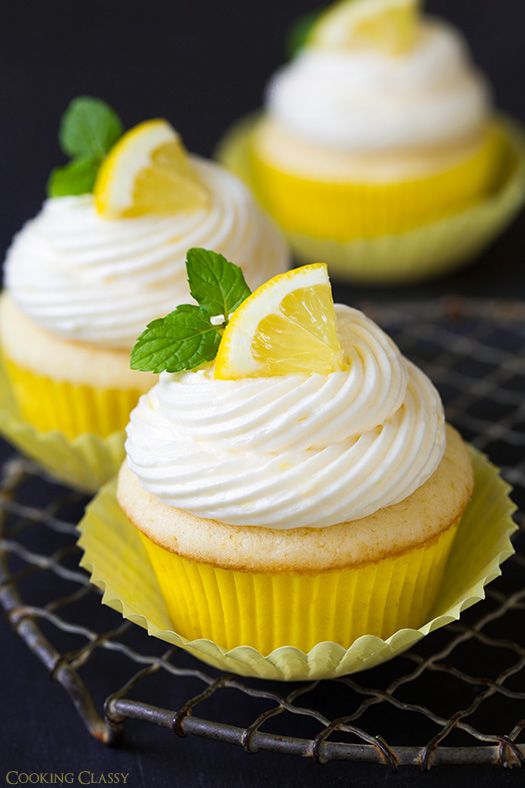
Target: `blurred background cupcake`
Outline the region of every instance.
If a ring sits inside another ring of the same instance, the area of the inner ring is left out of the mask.
[[[5,261],[5,289],[1,305],[1,340],[7,372],[24,419],[40,431],[58,430],[70,439],[87,432],[104,437],[123,428],[140,394],[155,382],[153,376],[138,375],[129,369],[129,350],[138,332],[150,319],[167,313],[188,296],[184,257],[189,246],[212,246],[243,264],[247,280],[253,287],[288,266],[286,243],[254,202],[245,186],[218,165],[187,153],[176,131],[164,120],[148,121],[125,133],[117,115],[102,101],[82,97],[72,102],[64,116],[60,130],[61,145],[71,162],[51,173],[47,198],[37,216],[25,224],[12,243]]]
[[[500,231],[524,200],[523,137],[514,127],[494,113],[488,82],[473,65],[462,35],[445,22],[422,15],[419,0],[343,0],[302,21],[292,37],[293,59],[276,73],[267,85],[264,115],[237,129],[221,146],[219,157],[252,185],[259,198],[287,234],[300,261],[324,257],[339,275],[367,281],[405,281],[439,273],[468,258]]]

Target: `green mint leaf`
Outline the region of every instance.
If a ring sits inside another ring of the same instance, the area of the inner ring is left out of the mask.
[[[84,158],[89,157],[97,159],[100,163],[123,132],[122,124],[117,114],[104,102],[98,99],[87,97],[79,97],[72,100],[61,119],[59,134],[60,143],[64,153],[73,158],[80,157]]]
[[[192,297],[212,316],[224,315],[225,319],[249,296],[251,292],[246,283],[240,267],[230,262],[223,256],[215,252],[199,248],[188,250],[186,264],[189,284]]]
[[[306,44],[310,36],[311,31],[314,25],[321,15],[326,11],[326,7],[322,7],[301,15],[292,26],[287,37],[286,47],[286,51],[289,59],[295,57]]]
[[[93,190],[98,168],[98,163],[95,159],[89,158],[78,158],[61,167],[57,168],[53,170],[48,181],[47,189],[49,197],[58,197],[70,195],[78,195],[91,192]]]
[[[219,330],[211,324],[209,314],[200,307],[192,305],[182,305],[163,318],[152,321],[138,339],[131,353],[131,369],[158,373],[163,371],[174,372],[193,369],[215,358],[221,338]]]

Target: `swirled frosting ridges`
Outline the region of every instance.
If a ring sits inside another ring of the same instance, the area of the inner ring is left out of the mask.
[[[131,416],[126,444],[128,463],[145,488],[167,504],[207,519],[215,519],[229,524],[284,529],[303,527],[319,528],[357,519],[405,499],[429,478],[440,462],[445,448],[444,415],[439,395],[427,377],[404,357],[379,327],[357,310],[337,304],[338,331],[349,362],[348,370],[327,375],[266,377],[229,381],[214,380],[212,368],[174,375],[163,373],[158,384],[142,398]]]
[[[394,57],[372,48],[358,48],[345,51],[333,51],[308,47],[273,77],[267,92],[267,108],[270,116],[290,131],[313,143],[348,151],[386,150],[445,144],[450,141],[466,139],[480,132],[488,118],[489,94],[485,79],[471,66],[467,49],[461,36],[453,28],[436,20],[423,21],[419,40],[411,52]]]
[[[101,219],[96,212],[91,195],[56,198],[46,201],[40,213],[26,224],[14,239],[6,259],[6,285],[15,301],[25,314],[37,324],[67,339],[108,347],[129,348],[150,320],[173,310],[177,304],[188,300],[185,260],[187,250],[194,246],[209,248],[219,252],[243,267],[247,282],[253,288],[287,268],[288,254],[284,241],[270,222],[257,207],[246,188],[235,178],[213,163],[191,157],[211,193],[210,208],[193,213],[114,220]]]

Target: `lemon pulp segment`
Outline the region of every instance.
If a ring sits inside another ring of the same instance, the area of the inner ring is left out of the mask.
[[[111,219],[133,217],[149,214],[171,214],[183,211],[196,211],[207,207],[210,200],[209,191],[189,157],[177,132],[165,120],[152,120],[140,124],[125,134],[116,144],[103,162],[98,174],[94,192],[96,208],[101,216]]]
[[[345,360],[337,332],[336,318],[326,266],[322,264],[311,264],[277,276],[256,290],[234,313],[224,332],[215,362],[215,377],[219,379],[238,379],[246,377],[297,374],[328,374],[345,368]]]
[[[335,5],[322,15],[312,31],[309,41],[314,45],[335,49],[345,49],[357,46],[369,46],[381,49],[391,54],[401,54],[411,49],[416,41],[419,29],[419,0],[344,0]]]

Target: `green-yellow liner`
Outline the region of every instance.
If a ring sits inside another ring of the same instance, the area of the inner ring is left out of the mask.
[[[124,431],[115,432],[104,438],[92,433],[84,433],[74,438],[69,438],[63,433],[56,430],[45,432],[40,431],[23,419],[13,396],[6,373],[3,359],[0,354],[0,434],[10,442],[22,453],[39,464],[45,471],[59,480],[88,493],[96,492],[104,484],[115,475],[124,457]]]
[[[461,211],[403,233],[360,240],[345,241],[314,237],[291,232],[286,234],[299,263],[308,263],[318,260],[326,262],[334,276],[356,282],[384,284],[397,284],[428,279],[444,274],[467,263],[487,246],[508,226],[525,202],[525,134],[517,123],[499,116],[498,121],[507,143],[508,152],[498,188],[489,196]],[[226,133],[216,152],[218,161],[245,182],[259,199],[256,179],[253,175],[251,146],[254,128],[260,116],[256,115],[241,120]]]
[[[241,644],[227,650],[208,639],[188,640],[174,631],[168,610],[139,534],[117,504],[115,479],[106,485],[88,507],[79,528],[81,533],[79,544],[84,552],[81,564],[91,575],[92,582],[104,591],[103,602],[148,631],[150,635],[181,647],[200,659],[218,668],[243,675],[280,680],[305,680],[317,678],[331,678],[373,667],[404,651],[430,632],[458,618],[463,610],[484,598],[484,587],[501,573],[500,564],[514,552],[510,538],[517,527],[511,517],[515,508],[509,496],[509,486],[500,478],[498,470],[480,453],[472,448],[475,477],[474,495],[460,523],[430,620],[418,629],[400,629],[385,640],[368,634],[360,637],[348,646],[332,642],[320,642],[307,652],[285,644],[265,656],[252,647]]]

